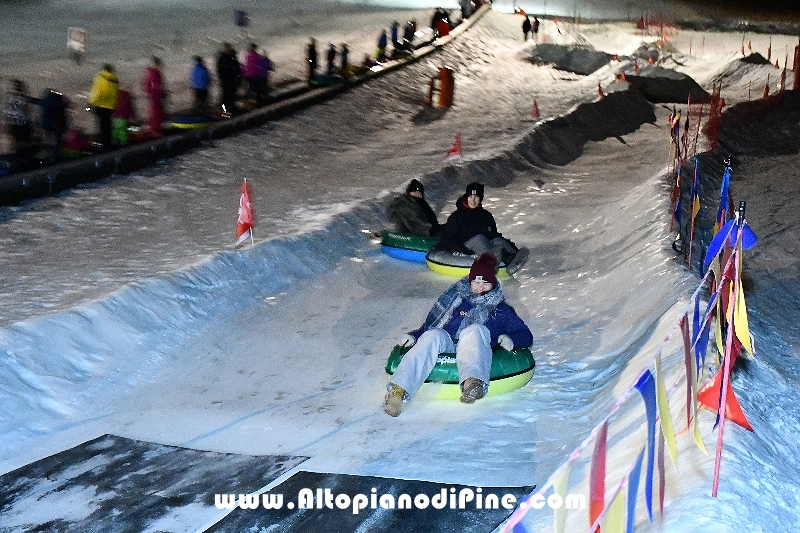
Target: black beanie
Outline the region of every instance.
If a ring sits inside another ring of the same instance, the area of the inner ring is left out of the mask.
[[[412,179],[408,185],[406,191],[407,194],[416,191],[418,191],[424,195],[424,187],[422,183],[416,179]]]
[[[466,197],[470,196],[474,194],[478,196],[482,202],[483,201],[484,195],[484,185],[480,183],[474,182],[468,185],[466,189]]]

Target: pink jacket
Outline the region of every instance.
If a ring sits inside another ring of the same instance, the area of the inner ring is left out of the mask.
[[[253,49],[249,49],[246,54],[245,59],[241,67],[241,73],[244,78],[254,78],[259,77],[259,70],[260,57],[257,51]]]

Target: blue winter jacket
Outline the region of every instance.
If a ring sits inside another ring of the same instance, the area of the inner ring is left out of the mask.
[[[474,306],[468,301],[463,299],[459,302],[459,295],[458,286],[464,284],[469,285],[469,280],[466,276],[454,284],[441,295],[428,314],[424,323],[421,327],[408,333],[417,339],[426,331],[434,326],[445,313],[449,313],[452,307],[453,311],[448,321],[444,324],[443,329],[454,337],[460,326],[463,316]],[[492,347],[498,346],[498,337],[503,334],[507,335],[512,339],[515,348],[522,348],[531,347],[533,340],[533,336],[529,328],[516,313],[513,307],[505,302],[501,294],[501,301],[493,308],[484,324],[491,333],[491,343]],[[499,282],[490,292],[502,291]]]
[[[204,65],[196,62],[191,72],[190,76],[191,86],[195,89],[207,89],[210,83],[210,74],[208,68]]]

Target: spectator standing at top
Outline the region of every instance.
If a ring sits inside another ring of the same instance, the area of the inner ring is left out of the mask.
[[[447,17],[447,13],[446,12],[438,19],[435,34],[437,37],[441,37],[448,36],[450,32],[450,25]]]
[[[236,53],[230,43],[224,42],[217,61],[217,73],[221,89],[221,105],[224,113],[231,115],[236,113],[236,94],[241,81],[241,72],[239,62],[237,58]]]
[[[3,119],[6,129],[12,140],[11,152],[17,154],[23,151],[30,146],[32,139],[32,129],[30,121],[29,105],[32,99],[27,95],[24,82],[18,79],[13,79],[9,90],[6,95],[3,105]]]
[[[462,19],[466,20],[471,16],[472,12],[472,0],[459,0],[459,4],[461,11]]]
[[[526,15],[525,14],[524,20],[522,24],[522,30],[524,37],[524,41],[527,41],[532,28],[532,26],[530,18]]]
[[[343,76],[349,76],[349,47],[347,43],[342,43],[340,53],[340,62],[341,60],[340,71]]]
[[[440,8],[436,8],[432,16],[430,24],[431,29],[435,32],[438,26],[438,23],[441,19],[443,15],[442,13],[442,9]]]
[[[327,62],[327,75],[331,76],[334,74],[335,64],[335,60],[338,53],[334,44],[330,42],[328,47],[326,56]]]
[[[308,72],[308,82],[310,83],[313,79],[316,74],[318,59],[318,54],[316,46],[316,40],[313,38],[311,38],[308,43],[306,49],[306,57]]]
[[[41,117],[41,125],[46,134],[51,137],[53,144],[53,155],[56,159],[60,158],[60,150],[62,143],[63,137],[67,129],[67,120],[66,111],[68,107],[67,99],[60,93],[47,87],[38,102],[41,107],[42,112]]]
[[[416,20],[408,20],[404,28],[403,41],[403,47],[409,51],[413,50],[413,43],[416,31]]]
[[[400,45],[399,40],[399,22],[395,20],[392,22],[390,30],[390,36],[392,44],[394,50],[398,49]]]
[[[111,148],[112,142],[112,115],[116,106],[119,87],[119,82],[112,65],[106,63],[103,68],[94,78],[93,83],[87,103],[91,106],[98,119],[98,124],[100,132],[100,141],[103,150],[107,150]]]
[[[209,71],[205,64],[201,56],[194,56],[194,63],[190,73],[190,81],[194,94],[193,109],[198,112],[203,112],[207,110],[208,104],[208,90],[211,80]]]
[[[259,105],[263,105],[269,97],[269,74],[274,68],[273,63],[268,56],[266,51],[262,50],[259,59],[259,77],[260,77],[258,101]]]
[[[533,40],[538,43],[538,33],[540,25],[540,22],[536,16],[534,16],[534,20],[532,24],[532,28],[531,28]]]
[[[121,89],[118,92],[118,98],[112,118],[113,129],[112,132],[112,140],[113,144],[120,146],[126,145],[128,141],[128,125],[137,119],[132,96],[127,90]]]
[[[147,122],[148,128],[152,134],[161,136],[162,132],[162,127],[165,117],[165,111],[164,102],[167,94],[163,80],[162,69],[162,63],[159,57],[153,56],[151,65],[146,68],[143,80],[143,87],[149,101],[148,116]]]
[[[241,73],[243,78],[247,84],[247,88],[248,96],[252,98],[257,98],[259,91],[258,87],[259,83],[259,69],[260,57],[257,51],[257,47],[255,43],[251,43],[245,55],[244,61],[241,65]]]
[[[381,31],[378,39],[377,44],[376,60],[381,62],[386,60],[386,50],[388,43],[388,37],[385,29]]]

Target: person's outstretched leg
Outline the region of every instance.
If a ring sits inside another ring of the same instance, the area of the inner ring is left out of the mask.
[[[436,328],[424,332],[414,345],[404,356],[394,373],[387,387],[388,392],[384,404],[384,409],[388,414],[395,416],[399,415],[401,408],[401,402],[408,402],[419,389],[432,370],[440,353],[456,351],[452,340],[447,332],[441,329]]]
[[[488,252],[493,254],[491,241],[484,235],[480,234],[472,237],[466,241],[465,241],[464,245],[471,250],[477,255]]]
[[[489,385],[492,359],[491,334],[486,326],[478,324],[474,324],[462,329],[456,349],[456,359],[462,391],[461,402],[472,403],[486,394]]]

